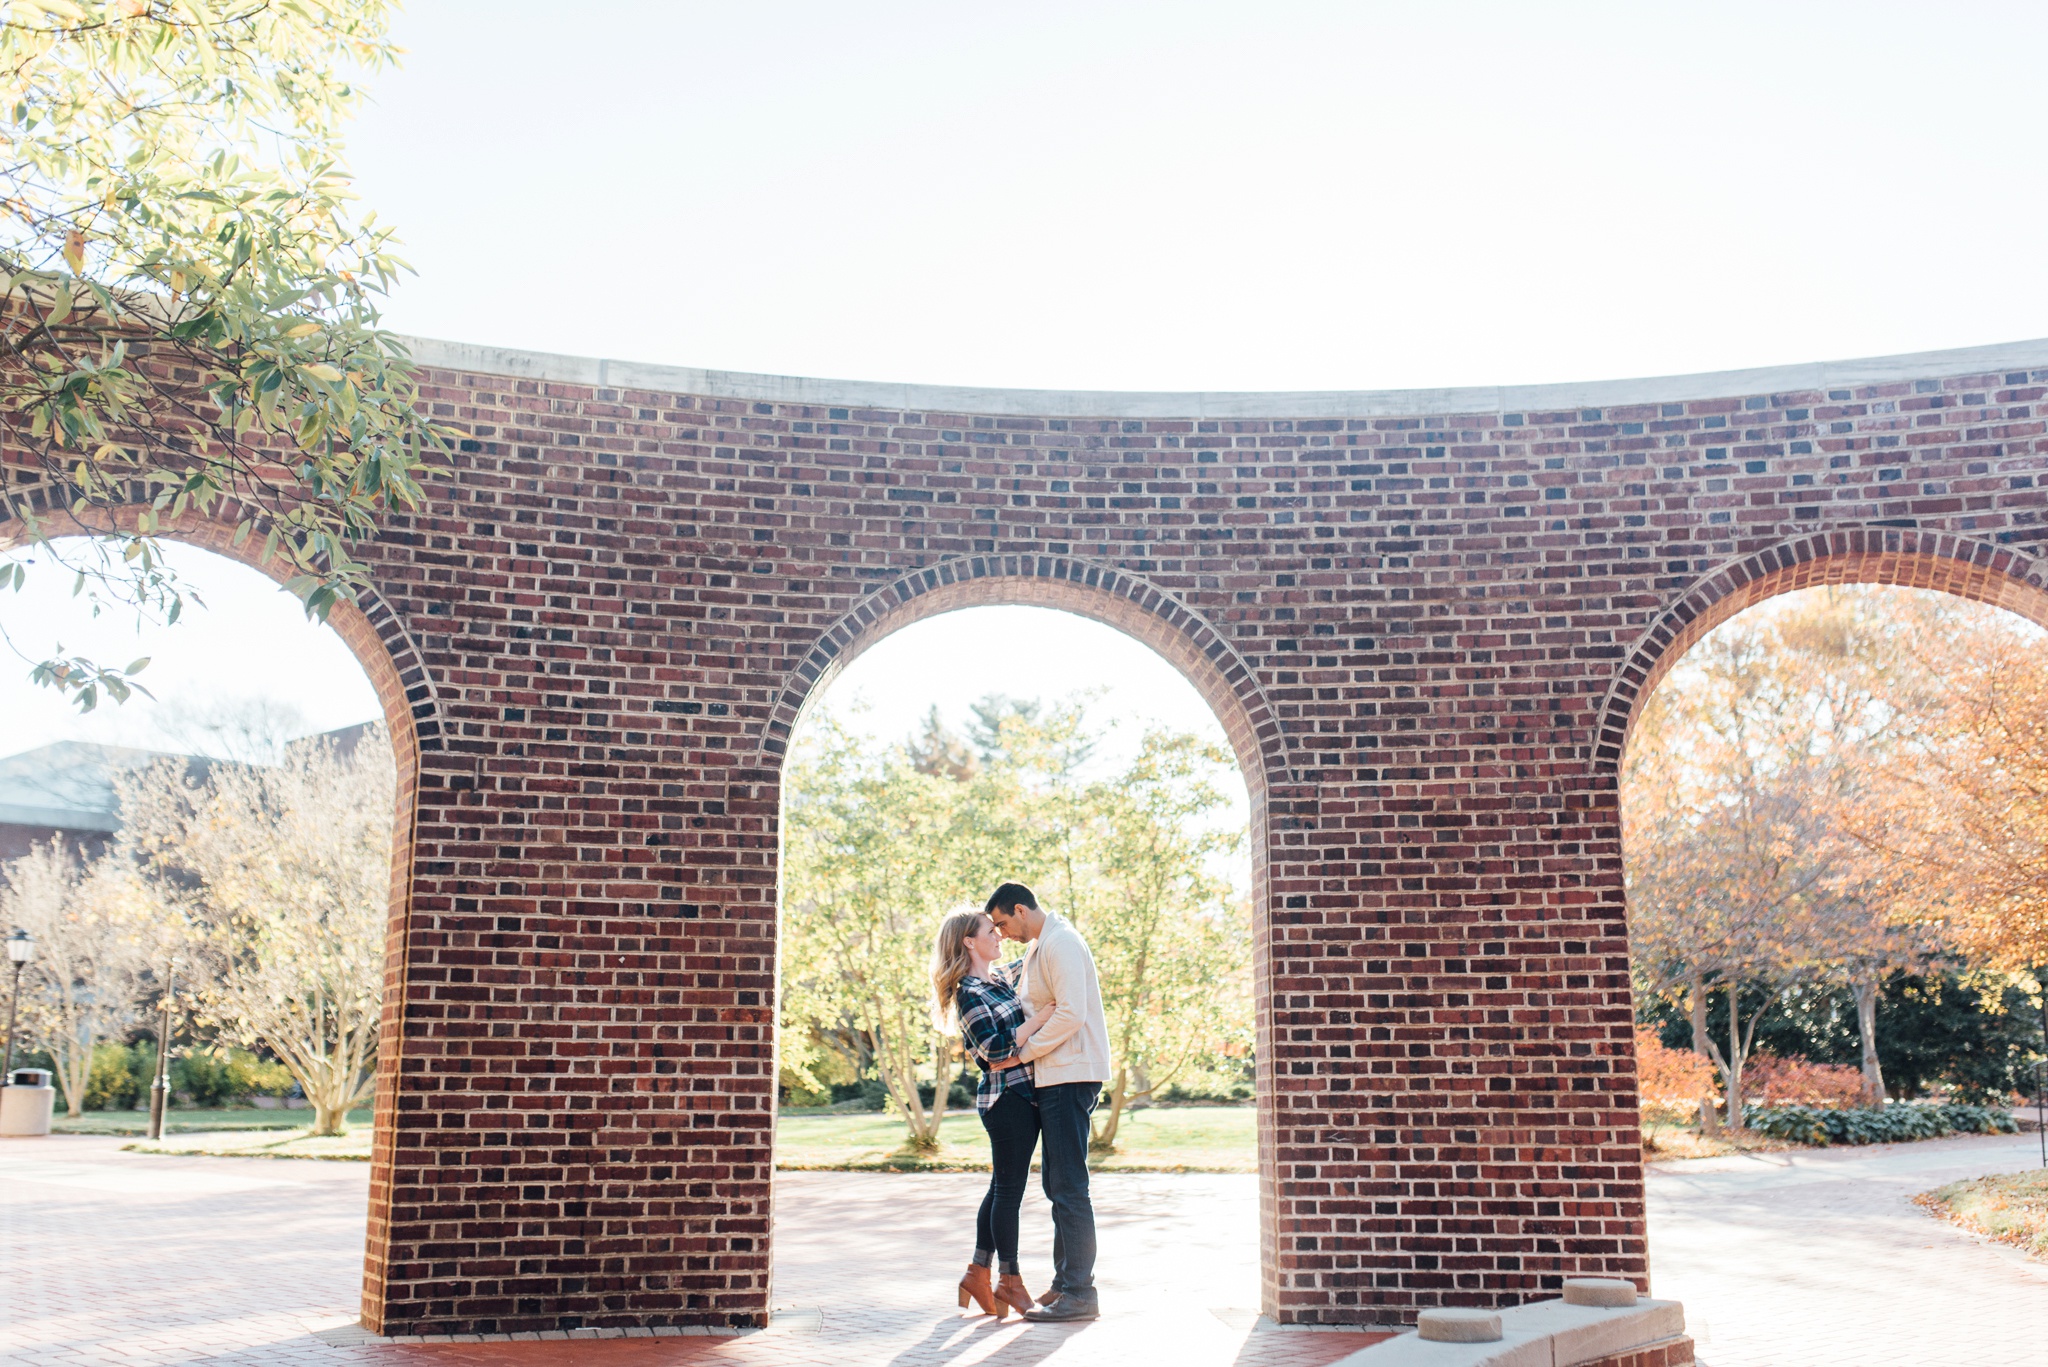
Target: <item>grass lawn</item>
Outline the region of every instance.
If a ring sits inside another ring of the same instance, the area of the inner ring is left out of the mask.
[[[1950,1184],[1915,1197],[1916,1202],[1938,1215],[2004,1243],[2014,1245],[2036,1259],[2048,1260],[2048,1171],[2034,1170],[2017,1173],[1994,1175]]]
[[[250,1108],[208,1110],[175,1108],[165,1113],[165,1135],[198,1132],[304,1130],[311,1122],[310,1110],[269,1110]],[[60,1110],[52,1126],[54,1133],[146,1136],[150,1117],[146,1110],[134,1111],[85,1111],[78,1120],[68,1119]],[[350,1125],[368,1125],[371,1111],[364,1109],[349,1113]]]
[[[372,1138],[368,1111],[352,1114],[349,1132],[341,1136],[313,1138],[303,1128],[284,1131],[250,1128],[169,1134],[158,1142],[143,1140],[123,1146],[128,1151],[188,1155],[368,1161]]]
[[[783,1169],[830,1170],[984,1170],[988,1162],[986,1135],[973,1112],[949,1114],[942,1128],[943,1146],[937,1155],[922,1160],[902,1154],[903,1124],[882,1113],[796,1113],[780,1117],[776,1164]],[[1256,1111],[1249,1106],[1152,1109],[1124,1115],[1116,1154],[1095,1159],[1090,1166],[1103,1171],[1256,1172]],[[302,1120],[286,1129],[243,1124],[168,1125],[163,1141],[130,1144],[133,1151],[224,1156],[367,1160],[370,1146],[369,1112],[352,1112],[348,1135],[316,1140],[305,1135]],[[304,1112],[177,1112],[181,1119],[291,1115],[303,1118]],[[71,1133],[141,1133],[140,1129],[80,1126],[69,1127]],[[125,1124],[128,1113],[88,1113],[87,1121],[101,1115],[116,1116]]]

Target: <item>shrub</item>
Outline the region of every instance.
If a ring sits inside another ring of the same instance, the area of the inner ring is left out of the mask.
[[[82,1110],[133,1110],[139,1099],[146,1098],[150,1079],[148,1069],[154,1062],[154,1051],[131,1047],[115,1042],[102,1042],[95,1045]]]
[[[1206,1082],[1198,1080],[1185,1087],[1179,1081],[1169,1085],[1156,1099],[1164,1103],[1239,1104],[1253,1099],[1254,1089],[1250,1082]]]
[[[973,1109],[976,1103],[975,1087],[956,1078],[949,1086],[946,1105],[951,1110]],[[932,1103],[935,1091],[933,1083],[919,1082],[918,1087],[920,1103],[929,1107]]]
[[[170,1066],[172,1091],[199,1108],[218,1108],[242,1101],[253,1095],[284,1095],[292,1089],[295,1080],[282,1064],[260,1058],[246,1050],[189,1050],[173,1059]]]
[[[1640,1028],[1635,1032],[1639,1098],[1643,1104],[1688,1104],[1697,1102],[1702,1096],[1719,1092],[1717,1071],[1711,1061],[1693,1050],[1674,1049],[1664,1044],[1652,1030]]]
[[[1857,1107],[1862,1100],[1862,1076],[1860,1070],[1850,1066],[1815,1063],[1798,1056],[1783,1057],[1759,1051],[1744,1068],[1743,1085],[1744,1099],[1764,1107],[1802,1106],[1811,1107]]]
[[[2002,1109],[1968,1105],[1895,1104],[1879,1108],[1827,1108],[1801,1105],[1745,1107],[1745,1124],[1755,1132],[1788,1141],[1818,1145],[1886,1143],[1935,1138],[1954,1133],[2016,1133],[2018,1128],[2010,1113]]]
[[[830,1095],[832,1104],[853,1109],[880,1111],[887,1105],[887,1092],[885,1086],[877,1079],[869,1078],[854,1082],[830,1084]]]

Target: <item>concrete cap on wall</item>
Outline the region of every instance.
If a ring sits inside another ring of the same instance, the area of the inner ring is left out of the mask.
[[[1425,1341],[1453,1343],[1474,1343],[1499,1341],[1503,1335],[1501,1315],[1497,1312],[1462,1308],[1437,1308],[1421,1310],[1418,1319],[1418,1336]]]
[[[480,374],[579,385],[828,408],[1021,416],[1254,419],[1539,412],[1809,392],[1998,372],[2048,370],[2048,338],[1941,351],[1671,376],[1544,384],[1378,390],[1210,392],[1053,390],[943,386],[757,374],[575,356],[421,338],[401,338],[420,365]]]
[[[1611,1308],[1633,1306],[1639,1297],[1635,1283],[1623,1279],[1607,1278],[1569,1278],[1564,1281],[1562,1300],[1571,1305]]]

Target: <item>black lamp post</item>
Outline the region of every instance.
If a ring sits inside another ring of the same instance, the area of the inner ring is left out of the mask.
[[[2043,1169],[2048,1169],[2048,1059],[2034,1063],[2034,1079],[2036,1087],[2037,1132],[2040,1137],[2042,1164]]]
[[[11,1081],[16,1019],[18,1008],[20,978],[24,967],[34,956],[34,941],[26,930],[16,929],[6,942],[7,954],[12,966],[12,986],[7,1033],[4,1071],[0,1069],[0,1086],[5,1086]]]
[[[175,960],[167,971],[163,998],[156,1072],[151,1085],[150,1116],[148,1136],[152,1142],[161,1140],[168,1092],[168,1047],[175,980]]]

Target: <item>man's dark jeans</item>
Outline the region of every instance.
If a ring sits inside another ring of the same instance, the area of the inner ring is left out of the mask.
[[[1091,1116],[1102,1086],[1097,1081],[1036,1087],[1041,1137],[1042,1189],[1051,1205],[1054,1224],[1054,1274],[1052,1289],[1092,1304],[1098,1296],[1092,1279],[1097,1247],[1087,1164]]]

